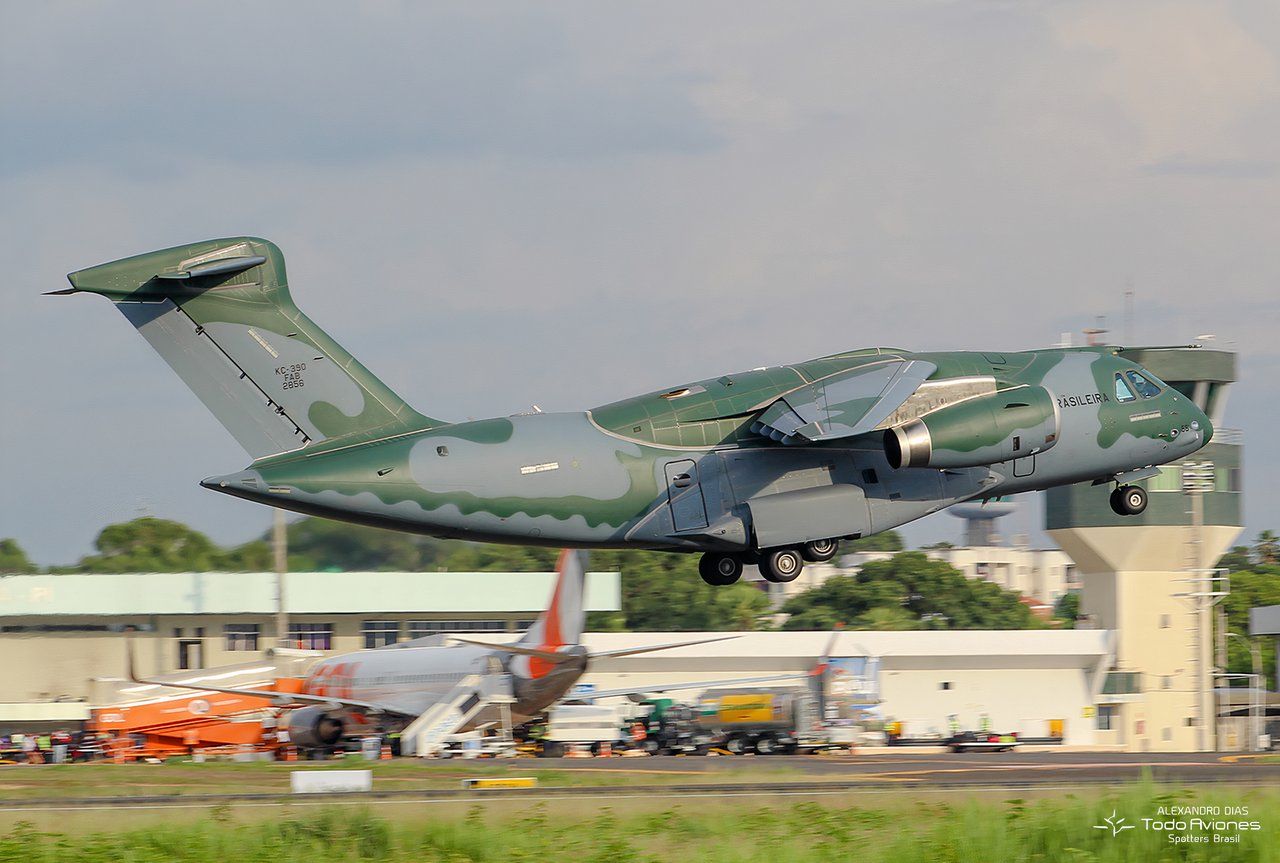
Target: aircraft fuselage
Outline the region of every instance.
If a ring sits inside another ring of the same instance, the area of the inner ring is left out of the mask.
[[[1178,459],[1206,444],[1213,432],[1207,416],[1170,386],[1144,396],[1116,379],[1141,368],[1109,348],[1005,353],[920,353],[874,349],[709,379],[576,413],[538,413],[439,426],[356,444],[318,445],[258,460],[245,471],[203,481],[209,488],[300,512],[432,535],[482,541],[578,547],[635,547],[690,551],[752,552],[766,547],[817,538],[804,532],[851,538],[890,529],[967,499],[993,497],[1101,478]],[[868,433],[826,441],[781,444],[758,433],[762,409],[789,393],[813,391],[861,366],[919,360],[937,368],[906,402]],[[939,418],[948,422],[920,447],[915,434]],[[914,426],[916,430],[891,441],[885,432]],[[927,466],[905,465],[910,458],[927,458]]]

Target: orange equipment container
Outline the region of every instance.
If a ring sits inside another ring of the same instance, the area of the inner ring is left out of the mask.
[[[86,728],[90,731],[112,735],[113,742],[108,751],[112,760],[132,760],[145,757],[165,758],[215,747],[240,747],[246,745],[268,749],[274,748],[275,741],[264,740],[263,723],[257,718],[272,708],[270,698],[158,687],[157,697],[92,709]],[[299,692],[302,686],[302,679],[282,678],[263,691]]]

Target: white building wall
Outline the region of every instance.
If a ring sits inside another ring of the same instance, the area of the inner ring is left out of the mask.
[[[952,669],[881,670],[882,715],[888,720],[903,721],[903,736],[946,735],[949,715],[956,715],[961,729],[978,729],[984,712],[989,718],[991,729],[997,732],[1016,732],[1023,737],[1046,737],[1050,734],[1049,720],[1062,719],[1067,745],[1092,745],[1096,743],[1093,720],[1083,715],[1093,703],[1086,671],[1079,668],[959,668]]]

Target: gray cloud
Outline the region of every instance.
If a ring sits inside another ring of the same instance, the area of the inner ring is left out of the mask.
[[[9,11],[0,44],[0,118],[8,136],[0,178],[0,251],[6,262],[6,314],[0,321],[1,452],[0,535],[15,535],[44,561],[73,561],[103,522],[149,511],[188,520],[231,542],[266,528],[266,510],[199,490],[196,479],[242,466],[245,456],[105,302],[41,297],[74,268],[198,238],[246,233],[272,237],[286,250],[295,294],[311,315],[417,407],[446,418],[583,407],[695,377],[880,343],[922,349],[1043,346],[1104,316],[1118,330],[1126,285],[1138,291],[1133,342],[1176,343],[1209,331],[1245,354],[1229,420],[1256,435],[1275,424],[1280,356],[1274,337],[1280,185],[1270,166],[1280,125],[1275,69],[1280,27],[1265,5],[833,4],[796,9],[742,4],[485,6],[355,5],[336,16],[307,6],[52,4]],[[1277,525],[1280,471],[1258,437],[1250,453],[1250,530]],[[943,517],[912,531],[915,538],[955,537],[959,523]]]
[[[719,137],[689,100],[687,75],[654,59],[621,73],[592,69],[573,49],[563,23],[535,7],[509,6],[503,12],[407,4],[395,14],[369,5],[230,4],[209,15],[163,3],[83,6],[81,15],[62,16],[34,6],[12,11],[6,17],[8,51],[0,62],[0,76],[13,83],[0,109],[0,123],[12,131],[7,142],[9,170],[64,164],[108,165],[135,174],[179,174],[191,160],[211,159],[240,165],[314,163],[338,166],[425,155],[579,159],[632,153],[697,151],[716,146]],[[28,50],[55,40],[59,50]]]

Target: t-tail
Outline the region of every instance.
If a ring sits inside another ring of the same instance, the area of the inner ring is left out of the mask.
[[[355,442],[444,424],[418,413],[299,310],[290,296],[283,255],[275,244],[259,238],[241,237],[206,241],[122,259],[68,274],[72,289],[55,293],[97,293],[109,299],[183,380],[254,459],[334,439]]]

